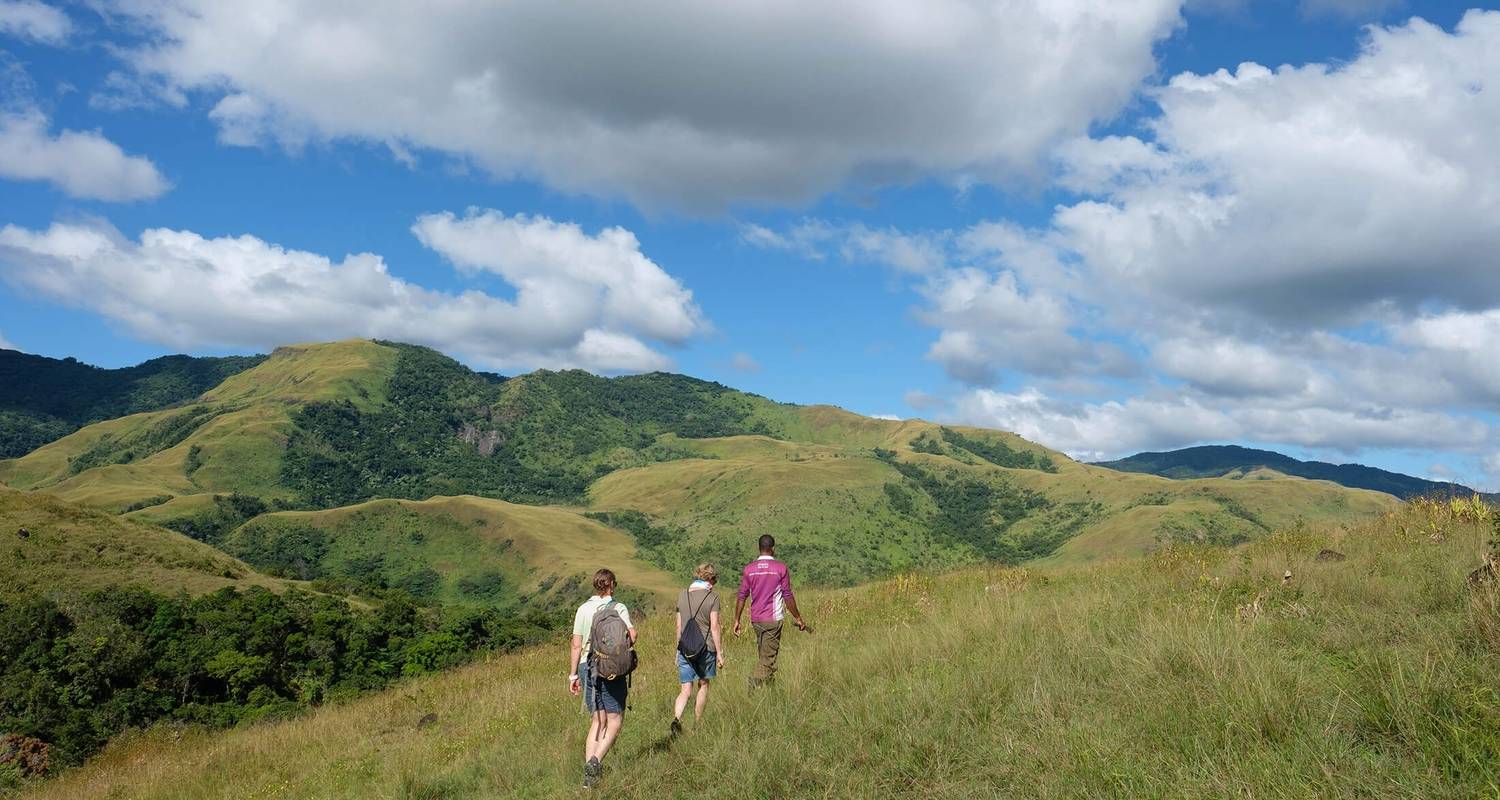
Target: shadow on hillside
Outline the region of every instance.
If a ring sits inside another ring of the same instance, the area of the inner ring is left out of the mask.
[[[657,755],[664,754],[670,751],[677,737],[669,734],[651,743],[644,746],[641,752],[645,755]]]

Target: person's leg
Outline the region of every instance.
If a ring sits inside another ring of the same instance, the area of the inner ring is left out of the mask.
[[[695,721],[701,721],[708,699],[710,684],[709,680],[705,679],[697,682],[698,687],[695,705]]]
[[[596,749],[596,757],[602,762],[614,743],[622,727],[623,721],[623,713],[610,712],[605,714],[605,725],[604,734]]]
[[[693,682],[685,682],[680,684],[680,691],[674,703],[674,718],[680,720],[685,710],[693,688]]]
[[[595,758],[603,758],[600,749],[600,743],[603,738],[600,731],[600,726],[605,716],[596,711],[590,711],[590,724],[586,741],[585,764]]]
[[[758,659],[756,666],[751,675],[751,683],[757,685],[768,680],[774,675],[782,630],[782,622],[756,623],[752,625],[757,635]]]
[[[765,680],[769,682],[773,679],[776,672],[781,640],[784,628],[782,623],[777,621],[766,636],[766,671]]]
[[[587,663],[580,665],[579,673],[583,693],[584,707],[590,716],[590,723],[586,739],[584,761],[586,766],[595,757],[596,753],[597,742],[601,738],[599,729],[602,719],[598,711],[598,703],[597,688],[594,684]]]
[[[587,789],[595,785],[601,771],[596,753],[601,734],[600,725],[603,719],[601,714],[590,711],[590,722],[585,745],[585,758],[583,767],[582,786]]]

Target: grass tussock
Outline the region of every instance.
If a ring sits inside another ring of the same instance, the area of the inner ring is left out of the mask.
[[[626,727],[598,790],[613,798],[685,798],[724,793],[746,798],[851,797],[1473,798],[1500,794],[1500,610],[1495,579],[1469,580],[1492,546],[1494,520],[1490,508],[1424,501],[1361,525],[1338,530],[1292,529],[1234,551],[1197,545],[1169,545],[1148,557],[1087,567],[973,570],[940,576],[913,574],[851,590],[805,594],[801,601],[817,634],[788,633],[778,685],[752,694],[743,681],[753,657],[747,640],[733,641],[706,720],[674,743],[665,738],[674,681],[670,621],[654,619],[642,626],[642,663]],[[30,789],[34,798],[402,798],[563,797],[575,795],[585,719],[564,690],[563,649],[552,647],[495,659],[298,719],[219,734],[163,729],[120,742],[84,768]],[[431,711],[438,721],[419,729],[417,721]]]

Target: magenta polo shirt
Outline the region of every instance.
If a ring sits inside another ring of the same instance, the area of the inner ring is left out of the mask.
[[[742,600],[750,597],[750,619],[751,623],[781,621],[785,615],[785,599],[793,597],[788,568],[785,564],[768,555],[762,555],[744,567],[737,597]]]

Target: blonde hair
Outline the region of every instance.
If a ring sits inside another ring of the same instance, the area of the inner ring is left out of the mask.
[[[696,567],[693,573],[695,578],[708,582],[712,584],[716,584],[718,576],[718,572],[712,563],[702,563]]]

